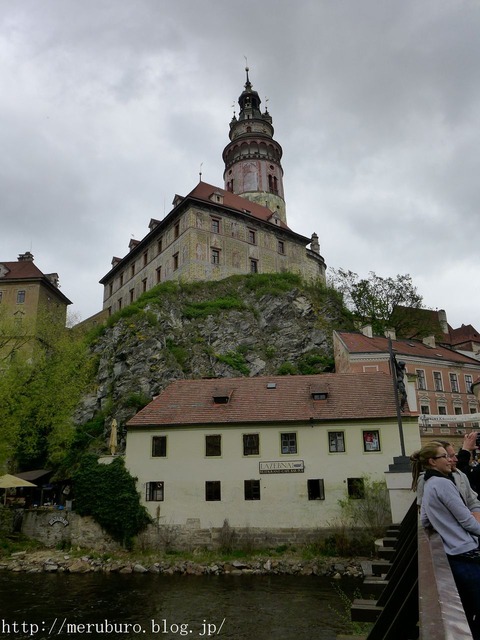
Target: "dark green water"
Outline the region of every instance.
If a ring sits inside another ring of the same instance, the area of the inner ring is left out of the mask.
[[[2,572],[0,576],[0,637],[15,639],[77,638],[170,639],[188,638],[199,640],[210,638],[242,640],[334,640],[337,634],[346,630],[341,618],[344,610],[330,578],[279,576],[211,576],[105,575],[31,574]],[[340,581],[342,590],[351,594],[360,584],[352,579]]]

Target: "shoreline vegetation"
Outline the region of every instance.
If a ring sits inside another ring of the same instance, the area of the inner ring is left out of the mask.
[[[198,575],[272,575],[329,576],[335,579],[348,578],[362,578],[371,572],[371,560],[365,557],[348,558],[337,556],[324,556],[311,553],[306,548],[298,549],[283,547],[255,551],[250,553],[240,552],[223,553],[219,551],[198,550],[191,552],[178,552],[160,551],[156,552],[126,551],[118,551],[110,553],[100,553],[85,549],[54,549],[33,545],[26,541],[10,544],[5,541],[0,548],[0,570],[5,571],[33,573],[90,573],[94,572],[124,574]]]

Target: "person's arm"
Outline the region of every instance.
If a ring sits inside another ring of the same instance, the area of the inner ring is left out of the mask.
[[[464,529],[477,536],[480,536],[480,524],[472,514],[463,501],[455,485],[449,481],[448,483],[442,483],[442,490],[437,493],[439,499],[446,507]]]

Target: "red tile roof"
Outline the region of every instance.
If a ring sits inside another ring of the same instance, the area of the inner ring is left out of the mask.
[[[284,376],[196,380],[183,380],[173,382],[155,399],[126,423],[129,428],[153,426],[242,423],[275,423],[355,419],[396,418],[396,410],[391,377],[382,373],[330,374],[299,376]],[[320,389],[329,391],[327,400],[313,400],[312,394]],[[227,404],[215,404],[213,397],[230,394]]]
[[[200,182],[185,198],[192,197],[212,203],[211,197],[215,192],[223,197],[223,206],[236,210],[244,214],[247,213],[258,219],[268,222],[272,216],[274,212],[267,207],[251,201],[243,197],[204,182]],[[285,229],[290,230],[286,224],[280,221],[279,227]]]
[[[480,364],[477,360],[464,355],[452,349],[439,345],[432,347],[425,345],[422,341],[410,339],[411,340],[392,340],[392,347],[396,355],[402,355],[423,358],[447,360],[456,362]],[[371,338],[360,333],[352,332],[337,332],[338,337],[339,336],[349,353],[365,354],[380,353],[384,354],[388,352],[388,338],[379,336],[375,336]]]
[[[463,325],[459,328],[455,329],[450,328],[450,334],[451,344],[455,345],[464,343],[472,341],[475,342],[480,342],[480,336],[476,329],[470,324],[468,325]]]
[[[3,261],[0,263],[5,266],[9,271],[3,276],[3,279],[26,279],[43,278],[44,274],[40,271],[32,261],[5,262]]]

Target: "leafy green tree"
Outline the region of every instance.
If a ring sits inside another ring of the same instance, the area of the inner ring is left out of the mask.
[[[406,317],[394,313],[399,306],[407,307],[413,309],[421,309],[423,300],[413,283],[410,275],[398,275],[394,278],[390,277],[384,278],[370,271],[368,278],[360,278],[355,272],[338,269],[333,271],[330,279],[331,285],[342,294],[346,305],[354,315],[357,321],[371,324],[374,334],[380,335],[384,333],[386,329],[394,328],[400,336],[405,325]]]
[[[387,487],[385,481],[373,480],[370,476],[366,475],[362,479],[361,488],[362,486],[361,497],[356,498],[350,497],[346,494],[344,498],[339,500],[338,503],[341,508],[343,515],[351,527],[363,527],[375,538],[383,536],[386,528],[391,522],[390,500]]]
[[[3,361],[0,379],[0,463],[4,468],[8,462],[11,467],[23,469],[57,464],[74,433],[73,414],[82,392],[86,389],[93,373],[85,339],[79,332],[64,328],[44,317],[34,337],[30,336],[30,343],[17,351],[15,357]]]
[[[76,512],[83,516],[90,515],[115,539],[128,549],[132,548],[134,536],[141,532],[151,521],[146,509],[140,504],[140,497],[136,489],[135,480],[125,468],[123,458],[119,457],[113,460],[111,464],[99,464],[95,456],[88,454],[82,458],[79,467],[73,477],[75,508]]]

